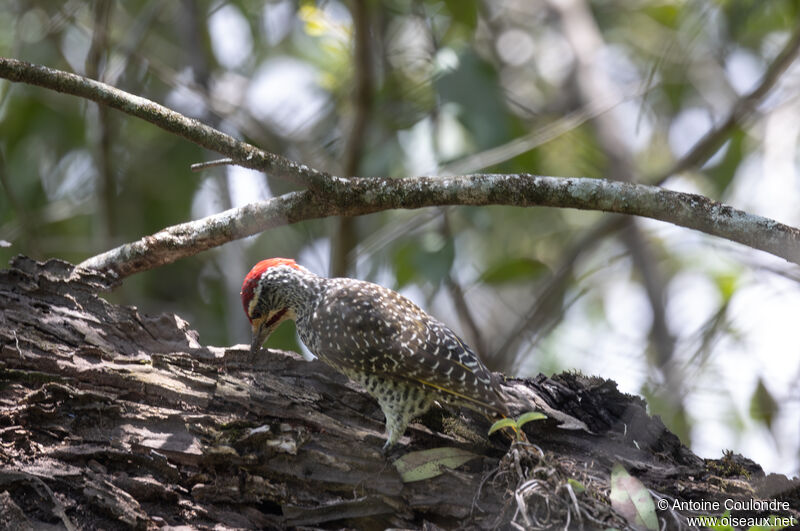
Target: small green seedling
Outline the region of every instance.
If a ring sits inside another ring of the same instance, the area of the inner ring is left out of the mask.
[[[516,418],[504,418],[494,423],[490,428],[488,432],[489,435],[503,428],[510,427],[515,433],[517,441],[525,441],[524,434],[521,429],[523,425],[531,421],[541,420],[547,418],[544,414],[535,411],[531,411],[523,414]]]

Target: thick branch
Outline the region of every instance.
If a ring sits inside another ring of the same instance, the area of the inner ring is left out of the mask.
[[[103,104],[144,120],[208,149],[232,158],[238,165],[257,170],[313,188],[320,186],[332,178],[326,174],[238,140],[211,127],[144,98],[133,95],[106,84],[78,75],[9,58],[0,58],[0,77],[16,82],[22,82],[81,97]]]
[[[324,195],[307,191],[290,193],[280,197],[230,210],[197,221],[180,224],[86,260],[80,266],[113,271],[121,277],[162,265],[238,238],[249,236],[274,227],[305,220],[337,215],[355,216],[391,209],[410,209],[447,205],[501,205],[526,207],[541,206],[595,210],[648,217],[690,228],[747,245],[800,264],[800,230],[760,216],[749,214],[699,195],[666,190],[656,187],[594,179],[545,177],[526,174],[507,175],[485,174],[444,178],[422,177],[399,179],[373,178],[352,178],[328,187]]]
[[[419,423],[413,422],[389,459],[378,451],[384,439],[383,416],[373,398],[320,361],[308,362],[293,353],[264,350],[254,357],[245,346],[222,348],[200,346],[197,334],[178,315],[145,315],[132,308],[110,304],[98,295],[110,279],[56,260],[41,264],[20,256],[0,275],[0,384],[0,519],[8,529],[40,529],[56,524],[68,529],[148,529],[166,525],[206,528],[222,525],[244,529],[281,529],[298,526],[363,529],[457,527],[468,529],[510,529],[540,517],[543,528],[572,528],[569,523],[584,520],[590,529],[626,526],[609,501],[612,465],[619,461],[659,498],[719,500],[786,500],[790,508],[777,515],[797,521],[797,483],[776,475],[766,477],[758,465],[740,456],[727,455],[721,460],[704,460],[691,453],[658,419],[648,417],[644,400],[620,393],[613,382],[571,374],[531,380],[504,379],[502,386],[512,403],[546,411],[551,420],[525,424],[525,432],[537,444],[512,444],[499,433],[486,438],[489,420],[459,409],[433,410]],[[413,464],[425,450],[469,460],[438,470],[441,459],[427,463],[435,476],[415,481],[398,473],[401,464]],[[659,509],[662,528],[685,528],[686,514]],[[568,483],[580,482],[586,492],[569,492]],[[745,516],[767,516],[750,510]]]
[[[506,379],[502,385],[511,403],[533,404],[552,419],[524,425],[539,449],[527,443],[512,444],[499,433],[487,438],[488,420],[466,411],[436,409],[411,425],[388,460],[379,450],[384,438],[384,419],[374,399],[322,362],[308,362],[293,353],[265,350],[253,356],[245,346],[222,348],[200,346],[197,335],[178,315],[145,315],[132,308],[110,304],[98,295],[110,279],[56,260],[41,264],[19,256],[8,270],[0,271],[0,513],[4,528],[25,529],[150,529],[166,525],[196,528],[281,529],[290,527],[371,529],[404,528],[512,529],[539,517],[545,528],[572,528],[569,522],[584,521],[589,529],[626,526],[609,501],[612,464],[620,462],[659,498],[718,500],[785,500],[791,509],[771,512],[797,521],[797,483],[776,475],[766,477],[759,466],[740,456],[727,455],[721,460],[703,460],[691,453],[658,419],[648,417],[644,400],[620,393],[613,382],[571,374],[531,380]],[[398,473],[399,464],[414,463],[426,449],[440,455],[467,456],[467,461],[438,470],[441,458],[427,464],[435,476],[415,481]],[[660,528],[685,528],[686,514],[659,509]],[[585,492],[568,491],[568,484],[578,482]],[[752,510],[738,516],[767,516]]]

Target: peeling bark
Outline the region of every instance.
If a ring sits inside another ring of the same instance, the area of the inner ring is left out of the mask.
[[[489,421],[466,411],[435,410],[411,427],[392,456],[382,456],[383,417],[376,403],[348,380],[319,362],[308,362],[291,352],[265,351],[254,357],[244,345],[224,348],[202,346],[187,322],[173,315],[150,316],[107,302],[97,294],[112,287],[109,278],[55,260],[43,264],[19,257],[0,276],[0,523],[14,529],[145,529],[177,524],[203,528],[280,528],[298,526],[314,528],[512,528],[511,522],[530,527],[574,526],[581,522],[588,528],[627,525],[608,500],[611,465],[620,462],[658,497],[685,499],[782,499],[796,509],[776,514],[800,518],[800,483],[775,475],[765,476],[758,465],[740,456],[728,455],[720,460],[704,460],[694,455],[656,418],[648,417],[644,400],[620,393],[613,382],[572,374],[504,382],[520,412],[533,401],[556,419],[529,423],[524,430],[541,451],[526,443],[511,444],[501,433],[486,437]],[[411,452],[436,447],[457,447],[478,457],[428,480],[404,483],[391,461]],[[657,513],[669,529],[685,525],[685,515],[668,510]],[[566,486],[571,477],[587,488],[577,495]]]

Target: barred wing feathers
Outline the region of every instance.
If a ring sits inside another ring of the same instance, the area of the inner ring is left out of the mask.
[[[318,330],[319,343],[310,349],[331,363],[342,368],[392,378],[413,381],[438,392],[443,398],[473,409],[507,412],[495,378],[468,346],[448,327],[430,316],[406,298],[384,287],[366,282],[339,282],[334,278],[308,324],[314,328],[315,322],[338,323],[335,329]]]

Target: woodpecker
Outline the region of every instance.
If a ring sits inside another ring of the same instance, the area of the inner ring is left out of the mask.
[[[298,335],[311,352],[321,360],[359,384],[377,400],[385,416],[387,440],[382,450],[387,450],[401,438],[411,420],[425,413],[435,401],[463,406],[486,414],[507,414],[506,406],[495,376],[489,371],[474,352],[450,329],[403,296],[377,284],[349,278],[326,278],[314,274],[291,259],[271,258],[257,263],[244,279],[241,292],[242,303],[252,328],[251,352],[256,353],[279,324],[287,319],[295,320]]]

